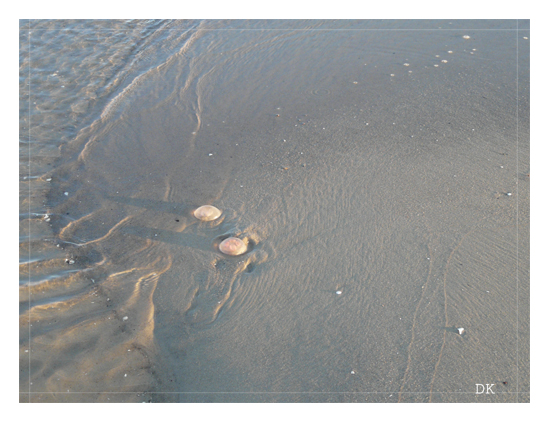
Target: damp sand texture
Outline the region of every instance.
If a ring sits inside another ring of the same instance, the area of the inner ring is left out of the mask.
[[[20,20],[20,402],[529,402],[529,21],[28,21]],[[234,257],[220,252],[219,245],[230,236],[245,241],[247,251]],[[193,213],[205,203],[221,211],[217,217],[204,222]],[[476,394],[478,384],[492,384],[493,394]]]

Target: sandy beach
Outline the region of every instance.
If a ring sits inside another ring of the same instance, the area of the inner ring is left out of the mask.
[[[526,403],[530,402],[529,234],[530,37],[528,20],[416,21],[216,21],[77,21],[21,20],[20,25],[20,402],[319,402]],[[247,250],[236,257],[219,252],[219,243],[230,236],[244,240]],[[202,205],[214,205],[222,214],[209,222],[197,219],[193,212]]]

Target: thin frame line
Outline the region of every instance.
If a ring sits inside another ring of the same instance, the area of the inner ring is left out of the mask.
[[[20,392],[20,394],[394,394],[398,396],[399,392],[346,392],[348,391],[340,392],[160,392],[142,391],[116,392],[54,392],[48,391],[46,392],[36,392],[28,393]],[[481,395],[502,394],[530,394],[530,392],[516,392],[512,391],[510,392],[493,392],[489,394],[485,393],[467,392],[403,392],[403,394],[469,394]]]
[[[516,343],[517,350],[516,351],[516,388],[518,392],[519,380],[519,231],[518,226],[519,204],[519,186],[518,182],[519,160],[519,34],[517,29],[516,37],[516,134],[517,138],[516,139],[516,301],[517,305],[516,316],[516,328],[517,332]],[[518,30],[518,18],[517,20],[517,28]]]
[[[28,125],[29,125],[28,132],[29,141],[28,152],[28,166],[29,184],[28,193],[29,197],[28,202],[28,211],[30,216],[31,208],[31,185],[32,181],[31,176],[31,101],[31,62],[30,64],[31,56],[31,23],[29,19],[28,32],[28,51],[29,49],[28,64],[29,69],[28,72]],[[28,246],[29,250],[28,255],[28,284],[29,306],[29,317],[28,321],[29,343],[28,368],[29,376],[29,396],[31,393],[31,340],[31,312],[32,308],[31,303],[31,219],[29,219],[28,230],[29,228]],[[30,402],[30,395],[29,397],[29,404]]]
[[[186,28],[186,29],[198,31],[514,31],[528,31],[531,29],[502,29],[474,28],[452,29],[412,29],[378,28],[380,29],[368,28],[347,29],[321,28],[266,28],[262,29],[250,28],[191,28]],[[33,31],[37,31],[41,30],[46,31],[74,31],[74,29],[60,28],[34,28]],[[129,29],[100,28],[93,28],[94,30],[101,31],[132,31],[136,28]],[[175,30],[180,28],[160,28],[156,31]]]

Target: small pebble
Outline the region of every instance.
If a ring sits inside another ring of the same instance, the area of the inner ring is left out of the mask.
[[[342,292],[340,291],[336,291],[336,294],[340,295]]]
[[[505,194],[508,196],[511,196],[512,194],[513,193],[509,192]]]
[[[64,192],[64,195],[67,196],[70,194],[68,192]]]
[[[461,335],[464,333],[464,328],[458,328],[457,331],[458,329],[458,334]]]
[[[121,319],[124,321],[128,320],[128,316],[125,316]]]
[[[355,371],[350,371],[352,372],[350,373],[354,375],[355,373]]]
[[[466,35],[464,35],[463,38],[466,39],[470,39],[470,36]]]

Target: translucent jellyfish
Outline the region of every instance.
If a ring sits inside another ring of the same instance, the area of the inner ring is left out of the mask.
[[[211,221],[216,219],[221,215],[221,211],[215,207],[210,205],[205,205],[198,208],[194,211],[194,216],[198,219],[202,221]]]
[[[247,251],[247,247],[246,243],[242,240],[238,238],[234,237],[229,237],[221,242],[219,245],[219,250],[223,253],[227,255],[237,256],[242,254]]]

